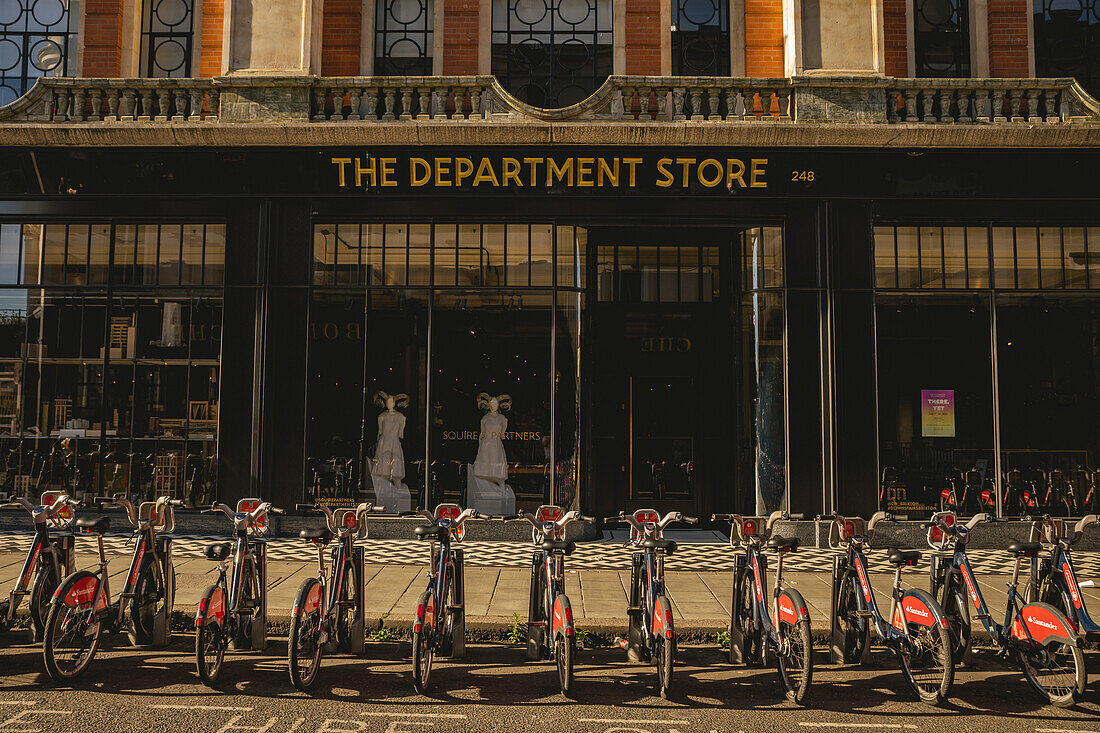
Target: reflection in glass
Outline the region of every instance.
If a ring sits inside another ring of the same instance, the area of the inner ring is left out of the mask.
[[[745,296],[742,302],[743,326],[742,348],[745,355],[744,404],[753,406],[749,435],[755,467],[755,508],[758,513],[766,513],[786,507],[787,497],[786,485],[785,392],[785,371],[783,294],[779,292],[756,292]]]

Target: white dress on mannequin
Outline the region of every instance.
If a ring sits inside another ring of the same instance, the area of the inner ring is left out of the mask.
[[[507,458],[505,452],[502,439],[507,429],[508,422],[506,417],[497,411],[489,411],[482,417],[478,452],[473,465],[474,476],[495,483],[504,483],[508,476]]]
[[[478,396],[478,406],[487,411],[481,421],[481,429],[477,454],[473,463],[467,465],[467,506],[476,510],[491,514],[515,514],[516,499],[513,490],[506,483],[508,472],[507,458],[502,441],[507,429],[508,420],[500,411],[509,409],[511,402],[510,396],[491,397],[483,393]]]
[[[407,418],[395,408],[407,406],[408,398],[404,395],[392,396],[380,391],[375,397],[375,402],[386,408],[378,415],[378,435],[374,458],[367,461],[375,494],[375,504],[384,508],[388,512],[399,512],[411,510],[411,493],[403,481],[405,474],[405,463],[401,442]]]

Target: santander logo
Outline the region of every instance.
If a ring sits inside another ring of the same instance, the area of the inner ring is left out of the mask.
[[[753,562],[753,569],[755,578],[756,592],[759,602],[763,602],[761,582],[757,560],[754,557]]]
[[[857,561],[856,565],[860,582],[864,593],[865,599],[870,603],[871,595],[862,564]]]
[[[907,615],[912,615],[920,617],[927,620],[931,619],[930,613],[924,607],[913,605],[906,603],[904,607]]]
[[[967,586],[973,603],[976,609],[980,610],[980,602],[976,591],[969,573],[964,567],[962,573]]]
[[[1060,631],[1059,627],[1055,624],[1035,617],[1029,614],[1026,618],[1026,620],[1029,624],[1033,624],[1052,631]]]
[[[1064,578],[1065,576],[1067,587],[1069,588],[1075,608],[1081,608],[1081,601],[1078,593],[1076,584],[1074,581],[1068,565],[1064,564],[1062,567]]]

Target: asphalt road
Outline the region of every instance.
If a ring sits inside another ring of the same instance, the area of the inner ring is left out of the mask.
[[[229,654],[219,690],[209,690],[196,679],[190,636],[180,634],[169,651],[142,651],[123,646],[102,650],[87,675],[72,688],[56,686],[44,675],[39,648],[10,643],[0,650],[0,733],[51,731],[187,731],[191,733],[330,733],[356,731],[561,731],[678,733],[720,731],[894,730],[903,731],[1025,731],[1032,733],[1100,731],[1100,655],[1090,654],[1089,664],[1094,676],[1083,704],[1065,712],[1035,702],[1021,675],[987,655],[978,656],[980,668],[959,670],[950,707],[932,708],[912,700],[888,652],[878,651],[871,668],[834,668],[818,663],[808,707],[800,708],[781,699],[773,670],[733,667],[713,648],[683,648],[675,673],[677,693],[669,702],[654,695],[655,670],[649,665],[626,665],[623,652],[609,648],[579,653],[575,701],[566,700],[556,692],[556,672],[550,663],[525,663],[520,648],[501,645],[472,645],[464,662],[437,662],[430,697],[413,693],[407,642],[371,644],[364,659],[336,656],[327,659],[312,696],[291,689],[284,662],[285,641],[275,640],[265,654]]]

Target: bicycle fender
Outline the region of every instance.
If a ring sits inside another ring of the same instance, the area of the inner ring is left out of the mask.
[[[79,571],[67,577],[56,589],[50,601],[51,606],[63,603],[71,607],[84,606],[92,603],[99,583],[99,577],[89,571]],[[101,587],[98,596],[95,600],[95,610],[101,610],[107,607],[108,603]]]
[[[425,591],[418,600],[417,605],[416,615],[414,623],[414,631],[420,631],[434,628],[436,615],[435,598],[433,593]]]
[[[652,625],[653,635],[663,634],[666,638],[671,639],[674,637],[674,628],[672,610],[670,601],[663,595],[657,597],[654,607],[654,613]]]
[[[195,619],[196,627],[212,622],[220,625],[224,623],[226,601],[225,592],[220,586],[215,585],[208,588],[200,599]]]
[[[900,629],[905,629],[902,613],[904,609],[904,621],[928,627],[939,625],[946,628],[947,624],[939,605],[926,591],[919,589],[910,589],[905,591],[891,621],[892,625]]]
[[[1027,640],[1029,634],[1032,639],[1042,647],[1055,642],[1061,642],[1076,646],[1080,644],[1080,638],[1066,616],[1049,604],[1038,602],[1024,605],[1012,623],[1012,636],[1019,640]],[[1026,631],[1021,625],[1021,617],[1026,627]]]
[[[321,606],[322,602],[323,588],[316,578],[307,578],[301,585],[296,595],[292,612],[292,617],[299,617],[304,614],[309,614],[317,610]]]
[[[568,598],[565,594],[558,594],[555,600],[552,615],[552,635],[555,636],[560,633],[568,637],[574,636],[574,625],[570,602]]]
[[[798,590],[791,589],[784,589],[778,597],[777,607],[779,620],[792,624],[797,624],[801,619],[809,620],[808,607]]]

